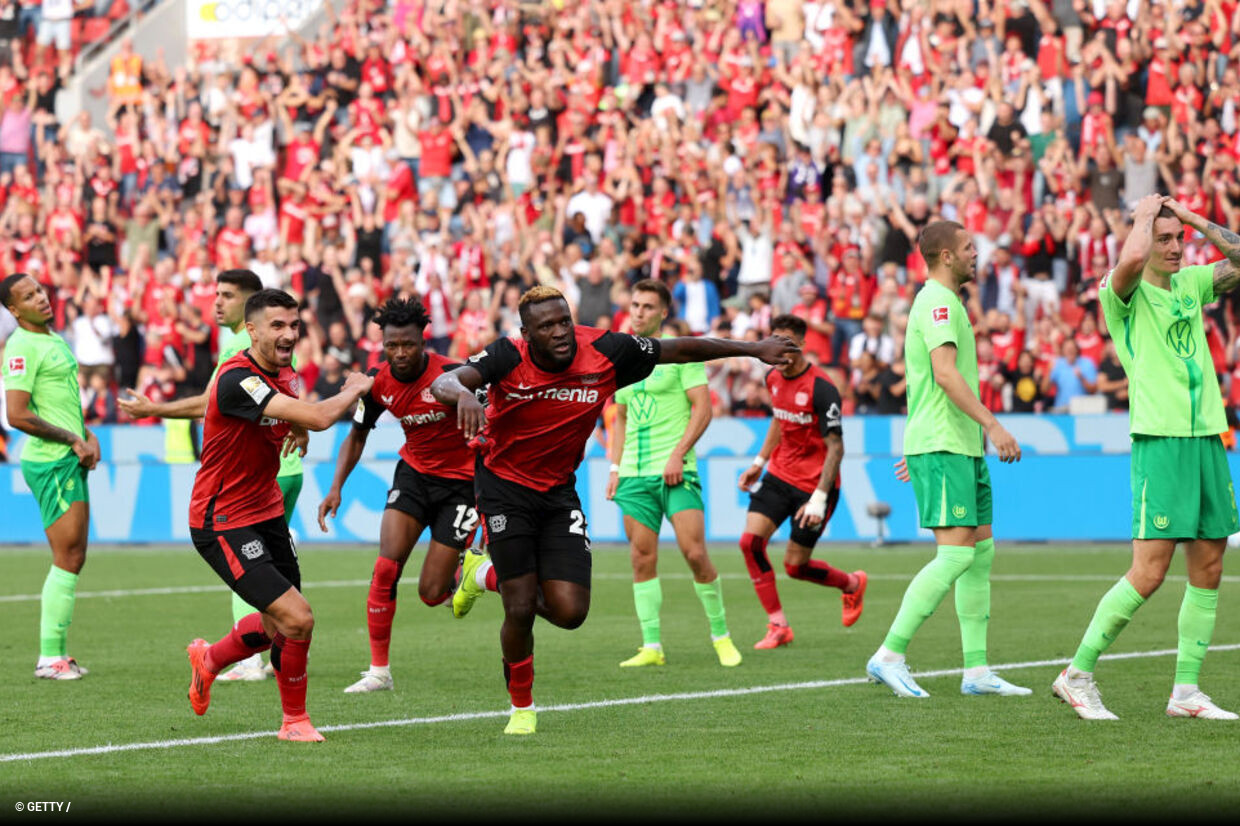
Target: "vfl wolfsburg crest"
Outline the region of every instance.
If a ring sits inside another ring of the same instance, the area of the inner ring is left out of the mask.
[[[955,518],[960,519],[964,518],[967,513],[967,508],[962,505],[955,505],[952,509],[952,513]]]
[[[1154,516],[1153,521],[1153,526],[1160,531],[1168,528],[1170,520],[1166,515],[1160,514]]]

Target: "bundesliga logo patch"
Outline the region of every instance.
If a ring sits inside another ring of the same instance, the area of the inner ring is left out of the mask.
[[[949,307],[945,305],[934,308],[931,315],[934,326],[943,326],[949,322]]]
[[[8,363],[8,370],[11,375],[15,376],[24,375],[26,371],[25,358],[22,356],[14,356],[9,358]]]
[[[252,399],[257,404],[261,404],[267,397],[272,392],[270,387],[258,376],[251,376],[239,382],[241,387]]]

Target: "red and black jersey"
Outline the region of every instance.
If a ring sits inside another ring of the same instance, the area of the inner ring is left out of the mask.
[[[646,378],[657,364],[662,349],[659,340],[576,326],[577,352],[570,366],[559,372],[546,372],[532,362],[527,341],[499,338],[468,360],[489,386],[484,453],[484,465],[500,478],[543,492],[564,484],[571,484],[603,407],[617,389]]]
[[[383,410],[387,410],[400,421],[405,433],[405,444],[400,451],[401,458],[414,469],[424,474],[451,479],[473,479],[474,456],[457,425],[455,409],[442,404],[431,394],[430,385],[440,375],[461,365],[437,353],[426,352],[423,370],[416,378],[408,382],[402,381],[392,374],[390,364],[385,362],[376,370],[369,372],[375,379],[372,388],[360,401],[354,419],[354,427],[372,429]]]
[[[826,455],[825,436],[833,432],[842,435],[841,397],[837,388],[817,366],[812,365],[795,378],[788,379],[777,369],[770,370],[765,379],[771,396],[774,417],[780,430],[780,440],[769,460],[768,472],[806,493],[812,493],[818,485]],[[840,481],[838,473],[834,487],[839,487]]]
[[[284,367],[276,374],[266,373],[244,349],[223,364],[210,391],[204,421],[201,466],[196,475],[191,498],[189,517],[191,527],[212,530],[223,530],[251,525],[284,515],[283,495],[275,480],[279,471],[281,445],[290,428],[287,422],[266,417],[263,411],[278,392],[297,399],[299,379],[292,367]]]

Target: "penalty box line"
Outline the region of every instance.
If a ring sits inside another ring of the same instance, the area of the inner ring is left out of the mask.
[[[573,712],[666,702],[727,698],[777,692],[821,689],[866,684],[870,679],[863,677],[765,685],[742,688],[659,694],[575,703],[557,704],[537,707],[540,712]],[[66,749],[40,752],[0,754],[0,763],[28,761],[207,745],[274,737],[275,731],[258,731],[223,735]],[[381,728],[429,725],[508,717],[510,710],[483,711],[379,721],[318,726],[320,733],[345,732]],[[1103,660],[1145,659],[1177,654],[1179,649],[1163,649],[1154,651],[1132,652],[1102,655]],[[1058,658],[990,666],[995,670],[1014,670],[1068,664],[1070,659]],[[913,676],[919,678],[933,678],[962,674],[962,668],[917,671]],[[1226,652],[1240,650],[1240,643],[1209,647],[1211,652]]]

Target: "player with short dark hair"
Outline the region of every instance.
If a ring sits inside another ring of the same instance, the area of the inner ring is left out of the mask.
[[[861,569],[850,574],[811,557],[815,546],[836,508],[840,490],[840,466],[844,452],[840,392],[821,369],[799,354],[787,364],[767,372],[766,384],[772,398],[773,416],[764,443],[751,465],[740,475],[739,489],[752,492],[740,547],[758,598],[768,615],[767,634],[753,646],[759,650],[776,648],[791,643],[795,637],[782,608],[766,547],[771,536],[786,519],[792,519],[792,528],[784,559],[785,572],[793,578],[841,590],[843,623],[848,628],[861,617],[868,575]],[[787,313],[771,319],[772,334],[785,336],[801,347],[807,330],[805,320]]]
[[[46,290],[30,275],[17,273],[0,280],[0,304],[13,314],[19,324],[7,340],[2,372],[8,418],[13,427],[29,435],[20,454],[22,474],[37,503],[53,557],[41,594],[40,651],[34,676],[47,679],[75,680],[89,672],[67,653],[67,633],[73,617],[77,582],[85,560],[89,527],[89,493],[87,475],[100,460],[100,446],[94,434],[85,427],[79,386],[77,361],[65,340],[49,328],[54,315]]]
[[[699,362],[680,365],[658,365],[647,378],[617,391],[615,427],[607,496],[620,506],[631,551],[634,602],[642,634],[642,644],[637,653],[619,664],[623,667],[662,666],[667,661],[662,644],[659,614],[662,602],[662,587],[657,574],[658,534],[665,517],[673,526],[679,546],[693,574],[694,588],[707,615],[713,647],[721,665],[734,668],[742,659],[728,632],[720,578],[706,548],[704,512],[694,446],[711,421],[711,404],[705,369]],[[647,278],[633,285],[629,316],[634,334],[656,337],[671,308],[671,294],[662,282]]]
[[[118,405],[135,419],[154,417],[169,419],[199,419],[205,415],[211,385],[219,374],[220,367],[251,344],[245,325],[245,305],[250,296],[263,289],[261,279],[249,269],[227,269],[216,275],[215,319],[221,335],[219,358],[207,388],[201,394],[165,402],[154,402],[130,389],[118,399]],[[277,481],[284,496],[285,522],[290,523],[303,482],[302,455],[300,449],[283,454]],[[220,681],[260,681],[268,677],[260,656],[256,655],[238,663],[218,677]],[[231,600],[234,623],[251,613],[252,609],[241,597],[234,593]]]
[[[465,367],[438,376],[431,390],[442,403],[457,406],[457,420],[467,439],[483,434],[475,476],[475,492],[505,611],[501,635],[505,677],[513,708],[505,734],[534,734],[537,720],[531,693],[533,681],[533,622],[537,615],[567,630],[580,626],[589,612],[591,565],[586,519],[574,487],[574,474],[603,407],[616,390],[647,377],[657,363],[680,363],[746,355],[779,365],[798,351],[789,340],[776,338],[747,342],[699,338],[650,339],[575,325],[568,302],[558,290],[540,285],[526,292],[519,301],[522,340],[499,339],[469,358]],[[473,394],[484,385],[490,385],[486,412]]]
[[[983,432],[989,436],[1003,462],[1019,461],[1020,445],[979,400],[975,333],[958,292],[975,276],[977,252],[970,233],[959,223],[939,220],[924,228],[919,244],[928,269],[928,278],[911,307],[905,348],[908,388],[908,414],[903,448],[918,506],[920,527],[933,529],[938,553],[909,583],[887,637],[865,667],[870,680],[887,685],[898,697],[929,697],[911,676],[904,657],[913,636],[954,587],[965,667],[961,684],[962,694],[1016,696],[1032,693],[999,677],[987,665],[987,638],[990,609],[990,576],[995,550],[992,527],[991,481],[983,453]]]
[[[256,610],[237,620],[231,632],[213,645],[196,638],[187,648],[192,674],[188,697],[196,714],[205,714],[210,702],[210,687],[222,667],[270,649],[283,711],[280,740],[322,741],[306,714],[306,663],[314,622],[310,607],[300,592],[300,571],[284,518],[284,496],[276,481],[282,451],[305,447],[306,431],[329,429],[374,382],[371,377],[351,372],[338,395],[314,404],[298,400],[298,378],[290,363],[300,328],[297,300],[280,290],[263,289],[250,296],[245,305],[245,321],[252,345],[224,363],[210,389],[204,425],[201,465],[194,480],[189,516],[192,544],[226,584]]]
[[[341,489],[363,454],[369,433],[385,409],[398,419],[406,434],[380,526],[379,555],[375,562],[367,600],[367,621],[371,653],[370,667],[345,693],[365,693],[393,688],[389,652],[399,578],[413,548],[426,527],[432,532],[418,582],[419,597],[432,607],[451,599],[461,552],[467,547],[477,524],[473,487],[474,455],[456,425],[454,412],[433,397],[428,389],[436,377],[461,365],[425,348],[424,330],[431,320],[419,301],[392,297],[378,312],[373,320],[383,331],[384,364],[370,372],[375,384],[359,402],[351,430],[340,449],[332,485],[317,510],[320,529],[327,530],[326,517],[335,517],[341,502]],[[454,614],[464,616],[480,592],[497,589],[494,570],[484,553],[472,550],[467,554]],[[472,587],[468,594],[464,588],[467,580]]]
[[[1198,686],[1200,671],[1214,631],[1227,537],[1240,530],[1240,523],[1226,450],[1218,436],[1229,429],[1204,326],[1203,307],[1240,286],[1240,236],[1196,214],[1174,200],[1152,195],[1139,201],[1116,267],[1099,284],[1099,299],[1110,330],[1116,332],[1116,350],[1129,379],[1133,550],[1130,569],[1101,599],[1071,663],[1053,682],[1053,692],[1086,720],[1118,719],[1102,703],[1093,675],[1098,660],[1163,581],[1179,541],[1184,541],[1188,582],[1178,617],[1178,648],[1172,692],[1165,708],[1167,716],[1236,721],[1238,714],[1219,707]],[[1185,225],[1202,234],[1225,258],[1212,264],[1182,268]]]

